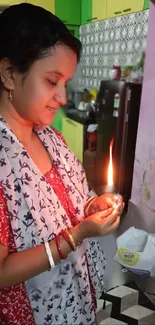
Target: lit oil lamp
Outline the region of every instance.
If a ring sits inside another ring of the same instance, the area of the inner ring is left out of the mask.
[[[113,177],[113,159],[112,155],[114,140],[114,138],[113,137],[110,143],[109,152],[109,158],[108,171],[107,176],[108,184],[103,186],[103,193],[113,193],[115,198],[114,204],[113,207],[115,207],[119,204],[123,202],[122,201],[119,195],[116,190],[116,188],[114,184]]]
[[[115,193],[116,189],[114,185],[113,178],[113,160],[112,155],[114,140],[114,139],[113,137],[110,143],[109,152],[109,161],[108,168],[107,181],[107,185],[105,185],[103,189],[104,193]]]
[[[113,177],[113,159],[112,155],[114,140],[114,139],[113,137],[110,143],[109,152],[109,158],[108,171],[108,175],[107,180],[108,178],[108,184],[104,186],[103,191],[105,193],[113,193],[115,197],[115,205],[119,204],[121,202],[119,196],[120,195],[116,192],[116,188],[114,184]]]

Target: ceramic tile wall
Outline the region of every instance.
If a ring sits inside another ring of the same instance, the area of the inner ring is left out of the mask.
[[[100,83],[101,80],[109,78],[109,70],[114,65],[132,65],[137,62],[141,54],[142,49],[145,49],[148,26],[149,9],[138,13],[126,15],[89,24],[80,26],[80,36],[83,46],[83,50],[80,65],[80,69],[79,88],[87,87],[89,89],[93,87],[99,89]]]

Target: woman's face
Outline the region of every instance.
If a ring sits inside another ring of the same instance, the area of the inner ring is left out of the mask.
[[[48,56],[34,62],[26,76],[24,80],[22,75],[14,71],[14,80],[13,101],[12,101],[14,108],[20,117],[29,122],[35,123],[41,125],[49,125],[53,120],[54,116],[60,105],[64,105],[66,102],[66,85],[68,80],[71,79],[75,71],[77,63],[77,57],[75,53],[68,47],[63,45],[57,45],[55,49],[51,49],[51,54]]]

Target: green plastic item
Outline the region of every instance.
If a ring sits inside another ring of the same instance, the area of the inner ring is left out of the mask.
[[[150,0],[145,0],[144,5],[144,10],[151,8],[150,7]]]

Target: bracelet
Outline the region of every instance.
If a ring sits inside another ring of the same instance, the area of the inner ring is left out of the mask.
[[[70,246],[71,250],[75,251],[76,249],[76,245],[72,235],[70,234],[68,230],[63,230],[58,234],[61,235],[62,235],[68,244]]]
[[[45,242],[44,246],[45,246],[46,253],[48,257],[49,262],[51,269],[55,266],[55,265],[52,255],[51,250],[49,244],[49,242]]]
[[[65,233],[65,237],[68,237],[66,238],[65,238],[68,243],[74,252],[75,250],[76,252],[76,245],[73,237],[69,231],[67,230],[65,230],[64,233]]]
[[[60,235],[62,235],[64,239],[65,239],[69,246],[70,246],[71,250],[73,250],[73,247],[71,242],[66,231],[62,230],[59,234]]]
[[[92,197],[94,198],[91,198],[87,201],[85,206],[84,209],[84,216],[87,217],[88,216],[88,212],[90,207],[92,203],[96,198],[97,197]]]
[[[57,248],[59,255],[60,259],[64,259],[63,260],[66,258],[62,252],[60,246],[59,238],[61,234],[62,236],[61,231],[56,237],[55,239]]]

